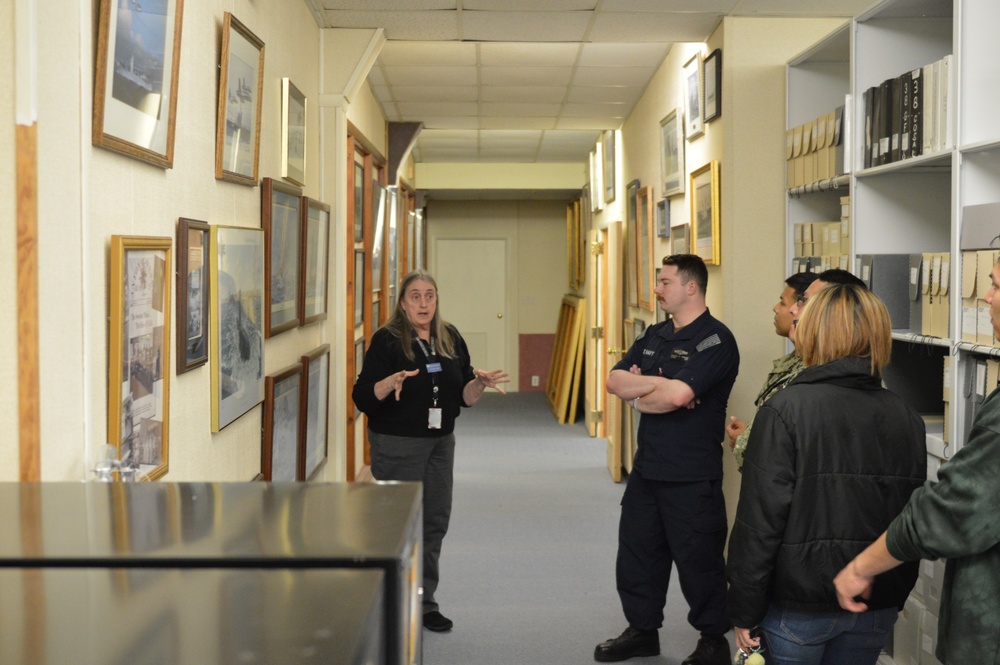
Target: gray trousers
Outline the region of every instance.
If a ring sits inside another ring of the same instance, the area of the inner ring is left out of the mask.
[[[416,481],[423,482],[423,614],[439,609],[434,596],[439,582],[439,561],[442,542],[449,525],[452,503],[455,438],[453,433],[437,437],[404,437],[375,433],[369,429],[372,475],[377,480]]]

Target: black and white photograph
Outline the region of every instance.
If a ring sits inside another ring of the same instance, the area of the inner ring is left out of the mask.
[[[702,135],[704,131],[702,113],[702,56],[700,51],[690,58],[683,68],[683,74],[682,83],[683,87],[685,130],[686,140],[690,141]]]
[[[720,265],[720,194],[719,183],[720,169],[718,161],[714,160],[691,173],[690,189],[692,196],[691,223],[692,236],[691,241],[691,252],[697,254],[709,265]]]
[[[307,386],[302,406],[304,426],[304,435],[303,448],[300,452],[302,459],[300,465],[303,470],[302,479],[311,480],[327,457],[327,433],[330,348],[327,343],[302,358]]]
[[[373,185],[373,204],[372,208],[373,222],[373,243],[371,253],[371,261],[372,277],[370,286],[373,293],[378,293],[381,289],[383,250],[384,237],[386,224],[387,189],[376,181]]]
[[[306,97],[286,76],[282,81],[282,177],[300,186],[305,186],[306,134]]]
[[[264,397],[263,329],[264,283],[264,240],[262,230],[240,227],[214,226],[212,257],[213,316],[212,321],[212,428],[216,433],[262,402]]]
[[[299,480],[298,471],[298,456],[301,432],[301,412],[302,366],[300,362],[266,377],[266,395],[265,399],[262,450],[262,469],[265,480],[282,482]]]
[[[722,57],[720,49],[715,49],[705,58],[703,70],[704,94],[704,103],[703,114],[705,122],[710,122],[721,116],[721,89]]]
[[[226,11],[223,29],[223,42],[219,94],[216,148],[216,178],[256,187],[257,181],[261,103],[260,89],[263,82],[264,44],[237,19]]]
[[[181,374],[207,363],[208,333],[208,308],[209,288],[208,273],[209,225],[204,222],[182,218],[178,221],[177,242],[177,369],[177,374]]]
[[[304,216],[301,265],[302,281],[300,287],[301,309],[300,313],[301,325],[307,325],[325,319],[327,315],[327,284],[329,269],[329,247],[330,205],[307,198],[303,200]]]
[[[364,298],[366,277],[364,267],[365,252],[361,251],[355,251],[354,286],[354,325],[359,327],[363,322],[363,316]]]
[[[661,133],[661,161],[662,195],[666,197],[685,192],[686,175],[684,171],[685,156],[683,110],[679,108],[675,108],[660,121]]]
[[[302,203],[301,190],[270,178],[264,178],[261,192],[262,198],[261,212],[265,241],[265,278],[268,307],[265,311],[265,337],[269,338],[298,326],[300,322],[298,314],[300,279],[300,244],[302,237]]]

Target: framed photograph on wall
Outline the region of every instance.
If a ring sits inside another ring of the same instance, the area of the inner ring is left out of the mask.
[[[262,204],[261,208],[265,247],[265,292],[264,329],[266,339],[299,326],[300,246],[302,235],[302,194],[300,189],[270,178],[264,178],[261,193]]]
[[[208,257],[210,228],[207,223],[180,217],[177,229],[177,289],[176,293],[177,327],[176,336],[177,352],[176,371],[178,375],[205,364],[208,358],[209,281]]]
[[[286,76],[282,81],[282,114],[281,139],[282,177],[300,186],[305,186],[306,148],[306,115],[307,101],[305,96]]]
[[[362,325],[363,321],[364,296],[365,292],[365,252],[361,250],[356,250],[354,254],[355,259],[354,264],[354,327]]]
[[[354,166],[353,189],[354,199],[353,222],[353,235],[355,244],[363,242],[364,234],[364,164],[355,162]]]
[[[703,258],[707,265],[721,265],[720,248],[720,209],[719,162],[714,160],[690,174],[690,192],[692,197],[691,220],[691,244],[692,252]]]
[[[182,24],[183,0],[159,0],[156,12],[143,12],[140,5],[112,0],[101,0],[97,37],[92,143],[163,168],[172,168]]]
[[[395,306],[396,293],[398,277],[399,260],[398,251],[399,244],[397,235],[398,231],[398,191],[396,187],[389,187],[386,193],[386,227],[387,237],[386,241],[387,249],[387,282],[388,296],[386,306],[390,313]]]
[[[686,175],[684,171],[685,151],[683,112],[680,108],[676,108],[664,117],[660,122],[661,132],[661,163],[662,193],[664,197],[684,193],[686,182]]]
[[[684,112],[686,140],[690,141],[702,135],[703,131],[702,102],[702,54],[699,52],[690,58],[683,68],[682,78],[684,105]]]
[[[624,243],[626,248],[625,279],[628,306],[639,307],[636,275],[638,274],[638,259],[636,251],[637,244],[635,239],[638,233],[637,224],[637,212],[639,185],[637,178],[628,184],[626,190],[626,223]]]
[[[636,241],[638,300],[638,306],[649,311],[653,311],[657,302],[653,293],[656,277],[653,265],[654,214],[653,189],[651,185],[647,185],[639,190],[637,197],[637,228]]]
[[[216,141],[216,178],[255,187],[258,181],[260,125],[264,61],[264,43],[229,12],[225,12],[223,26]]]
[[[372,276],[370,285],[372,293],[377,293],[381,292],[383,248],[386,223],[386,210],[387,192],[385,187],[377,182],[373,182],[373,203],[372,207],[373,221],[373,244],[371,250],[371,262]],[[376,325],[379,323],[376,318]]]
[[[657,236],[660,238],[670,238],[670,209],[669,200],[664,198],[658,201],[656,207],[656,220]]]
[[[127,236],[114,235],[111,240],[110,275],[110,316],[108,394],[108,441],[116,450],[123,467],[136,470],[139,480],[155,480],[168,471],[170,346],[170,294],[173,242],[171,238]]]
[[[303,368],[302,363],[296,363],[265,378],[265,393],[262,435],[262,452],[261,465],[263,480],[283,482],[301,480],[298,474],[300,441],[302,436],[301,399]]]
[[[684,224],[673,227],[671,231],[671,254],[685,254],[690,253],[690,244],[689,240],[690,232],[690,224]]]
[[[299,453],[299,475],[301,480],[312,480],[327,458],[328,446],[327,426],[328,422],[328,396],[330,369],[330,345],[324,344],[300,359],[303,366],[301,415],[304,432]]]
[[[210,258],[211,284],[211,383],[212,431],[217,433],[264,400],[264,361],[263,357],[265,292],[264,265],[264,232],[260,229],[217,225],[212,227]]]
[[[721,92],[722,58],[720,49],[715,49],[705,58],[703,68],[704,96],[704,105],[703,114],[705,122],[709,122],[721,116]]]
[[[616,134],[615,130],[605,130],[602,135],[601,149],[602,153],[602,178],[604,195],[603,200],[604,204],[614,202],[616,195],[616,167],[615,163],[616,147]]]
[[[327,315],[327,287],[329,272],[330,205],[303,196],[302,210],[301,269],[301,283],[299,289],[299,316],[302,326],[326,319]]]
[[[364,363],[365,349],[365,340],[363,336],[355,340],[354,345],[354,377],[352,377],[352,382],[359,375]],[[359,408],[355,405],[354,408],[354,417],[358,418],[361,413]]]

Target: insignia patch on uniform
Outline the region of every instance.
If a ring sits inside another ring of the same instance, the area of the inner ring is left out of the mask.
[[[722,344],[718,334],[713,334],[713,335],[703,340],[696,346],[696,350],[700,352],[717,345]]]
[[[688,352],[684,349],[680,348],[676,348],[671,351],[670,360],[678,360],[687,361],[688,357]]]
[[[643,355],[646,356],[655,356],[655,351],[651,349],[644,349],[643,351]]]

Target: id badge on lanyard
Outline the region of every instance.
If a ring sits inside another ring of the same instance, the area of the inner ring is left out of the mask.
[[[428,415],[428,429],[442,429],[442,409],[438,406],[439,388],[436,375],[444,371],[440,362],[432,361],[435,355],[435,344],[433,336],[430,340],[430,352],[425,347],[423,341],[418,338],[419,345],[427,359],[426,370],[431,378],[433,399]]]

